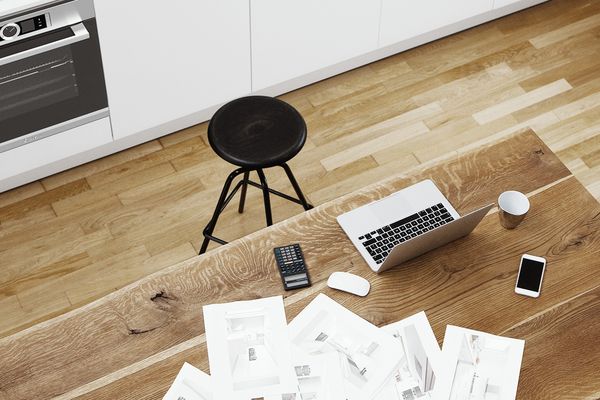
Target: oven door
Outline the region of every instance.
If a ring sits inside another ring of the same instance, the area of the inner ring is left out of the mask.
[[[107,99],[95,19],[89,19],[74,25],[61,28],[43,34],[0,46],[0,153],[8,150],[67,130],[104,117],[108,116]]]

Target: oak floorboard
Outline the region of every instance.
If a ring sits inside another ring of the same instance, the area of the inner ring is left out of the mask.
[[[547,33],[534,37],[529,40],[536,48],[540,49],[571,37],[579,33],[594,29],[600,26],[600,15],[591,15],[590,17],[583,19]]]
[[[43,186],[40,181],[37,181],[21,186],[3,194],[0,198],[0,207],[4,207],[11,204],[34,196],[44,192],[45,190]]]
[[[512,115],[519,121],[523,121],[536,116],[542,113],[546,110],[551,109],[560,119],[568,118],[569,113],[575,114],[582,112],[591,107],[590,102],[597,98],[596,86],[600,83],[600,79],[596,79],[597,82],[591,82],[571,89],[556,96],[550,97],[514,112]]]
[[[2,220],[0,220],[0,238],[9,236],[12,232],[28,230],[33,237],[36,230],[31,228],[44,222],[56,219],[56,214],[50,203],[30,209],[26,210],[22,213],[14,214],[13,218]]]
[[[51,203],[57,215],[65,214],[74,209],[78,209],[95,204],[99,201],[115,196],[119,197],[120,192],[121,193],[149,182],[153,182],[163,177],[173,174],[176,171],[171,163],[167,162],[146,168],[134,173],[128,174],[115,181],[93,187],[92,189],[70,197]]]
[[[504,116],[515,113],[515,112],[541,101],[572,89],[572,87],[566,80],[562,79],[557,81],[536,89],[514,98],[485,109],[473,115],[474,119],[482,125]]]
[[[73,181],[78,180],[113,167],[149,154],[153,152],[160,151],[162,147],[159,141],[156,140],[147,142],[131,148],[124,152],[119,152],[102,158],[93,162],[52,175],[41,180],[41,182],[46,190],[50,190],[64,185]]]
[[[59,200],[73,196],[91,189],[90,185],[87,183],[86,179],[81,179],[48,191],[43,192],[27,198],[15,203],[10,204],[0,208],[0,221],[4,221],[12,219],[18,219],[23,216],[28,212],[48,205]]]
[[[541,86],[543,86],[560,79],[565,79],[575,87],[579,86],[597,78],[597,71],[600,66],[600,50],[598,53],[576,58],[565,65],[561,65],[541,73],[535,73],[530,77],[518,83],[526,91],[530,91]]]

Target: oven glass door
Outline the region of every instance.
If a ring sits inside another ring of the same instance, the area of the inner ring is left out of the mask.
[[[9,149],[37,139],[37,133],[57,125],[86,116],[107,108],[107,99],[95,20],[91,19],[76,25],[62,28],[31,38],[0,46],[0,151],[5,151]]]

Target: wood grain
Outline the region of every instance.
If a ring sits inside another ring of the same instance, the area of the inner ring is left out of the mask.
[[[119,371],[201,336],[204,330],[201,309],[203,304],[256,298],[283,293],[271,251],[274,246],[296,241],[301,242],[314,284],[311,290],[298,292],[286,298],[288,318],[293,317],[319,291],[325,292],[372,322],[381,325],[424,308],[428,312],[438,338],[445,323],[451,322],[498,332],[600,283],[594,274],[600,247],[599,227],[600,209],[597,203],[570,174],[568,170],[540,139],[530,131],[442,163],[415,170],[409,175],[401,174],[328,203],[191,260],[159,272],[96,302],[44,324],[0,340],[0,354],[7,362],[0,379],[0,386],[10,399],[52,397],[73,391],[108,375],[120,377]],[[461,213],[493,201],[500,191],[510,188],[532,193],[532,213],[518,230],[507,231],[499,227],[496,214],[489,215],[475,234],[443,249],[439,249],[382,275],[373,275],[334,220],[340,213],[384,196],[427,177],[432,177]],[[518,255],[528,249],[547,256],[557,272],[547,277],[544,290],[545,298],[523,313],[522,299],[512,293]],[[366,302],[324,287],[328,275],[334,270],[348,270],[368,277],[374,290]],[[160,398],[165,388],[152,385],[155,389],[149,398]],[[112,382],[104,382],[101,390],[108,390]],[[566,283],[572,274],[579,278]],[[484,298],[494,300],[482,304]]]
[[[455,324],[526,340],[518,394],[519,399],[573,398],[593,398],[600,393],[600,379],[597,374],[600,361],[597,356],[597,333],[600,326],[600,280],[595,276],[600,245],[600,208],[575,179],[569,178],[550,189],[532,197],[533,205],[541,211],[527,218],[540,221],[521,226],[522,232],[506,231],[499,227],[496,214],[486,217],[481,234],[457,244],[456,252],[437,251],[380,277],[370,277],[377,298],[367,301],[325,288],[321,290],[371,322],[383,325],[424,309],[441,345],[446,324]],[[117,393],[125,393],[124,399],[146,398],[159,400],[184,361],[189,362],[208,372],[206,346],[202,336],[193,348],[174,353],[149,367],[134,371],[121,371],[121,378],[82,396],[91,399],[109,399]],[[513,291],[518,265],[519,252],[529,251],[532,245],[549,260],[543,295],[537,300],[516,295]],[[546,205],[558,206],[557,213],[569,208],[573,201],[590,208],[584,216],[571,206],[574,219],[560,236],[553,235],[552,225],[560,225],[561,218],[542,208]],[[310,295],[299,301],[288,299],[288,320],[315,297]],[[571,192],[572,197],[564,203],[560,193]],[[549,223],[548,229],[541,232],[538,226],[543,223]],[[523,236],[536,236],[531,242],[523,242]],[[154,382],[144,388],[139,382]],[[494,250],[481,251],[482,246]]]
[[[303,189],[314,204],[321,204],[398,173],[409,173],[412,168],[452,158],[525,129],[533,129],[595,198],[600,198],[600,27],[596,23],[600,14],[600,0],[554,0],[498,20],[487,23],[280,96],[297,108],[306,119],[309,130],[306,146],[290,163]],[[207,124],[204,123],[55,175],[0,195],[0,337],[7,336],[101,297],[188,256],[199,247],[201,231],[210,216],[224,179],[233,167],[217,157],[207,144]],[[215,232],[230,241],[265,227],[260,193],[251,189],[245,214],[239,215],[233,206],[225,212]],[[296,204],[273,200],[274,221],[282,221],[302,211]],[[279,169],[269,169],[266,176],[274,187],[290,193],[292,189]],[[409,126],[422,123],[429,130],[417,135],[403,135]],[[484,116],[481,125],[474,116]]]

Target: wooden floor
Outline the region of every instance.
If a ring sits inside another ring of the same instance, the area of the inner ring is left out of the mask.
[[[301,185],[311,201],[317,205],[395,173],[441,158],[446,158],[528,127],[534,130],[571,170],[596,198],[600,198],[600,0],[553,0],[539,6],[414,49],[282,96],[302,113],[309,127],[309,138],[303,151],[290,163]],[[210,216],[224,180],[233,167],[215,156],[206,142],[206,124],[202,124],[2,194],[0,200],[0,333],[2,337],[87,303],[151,273],[197,254],[202,230]],[[265,225],[261,198],[256,189],[250,189],[245,213],[239,216],[234,205],[224,213],[215,234],[231,241]],[[274,217],[277,222],[302,211],[299,206],[273,199]],[[291,192],[281,170],[269,170],[267,177],[273,187]]]

